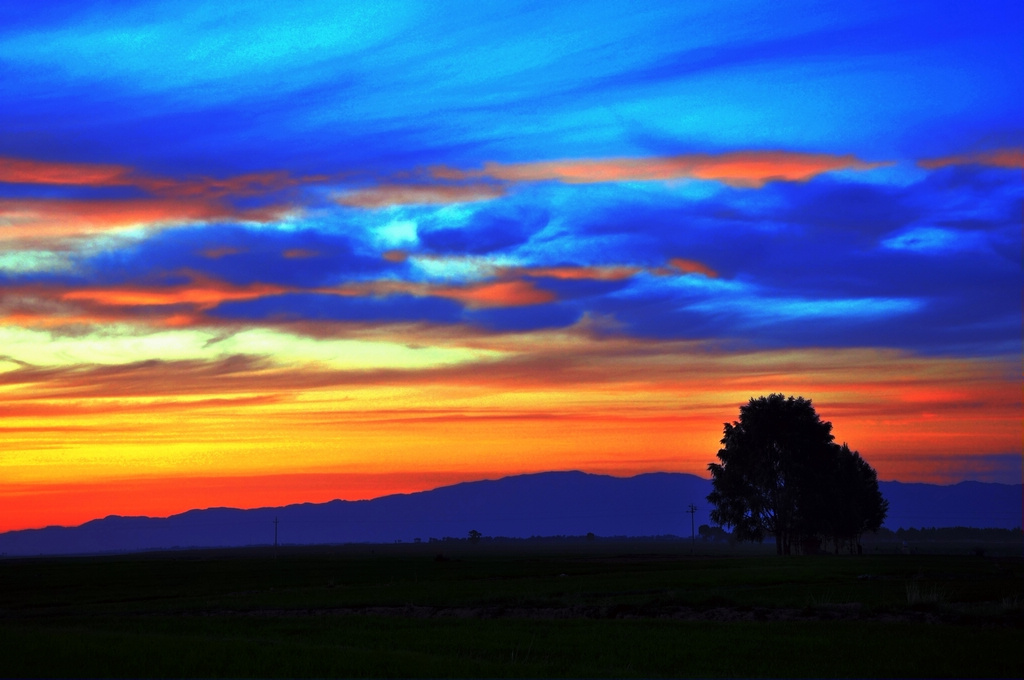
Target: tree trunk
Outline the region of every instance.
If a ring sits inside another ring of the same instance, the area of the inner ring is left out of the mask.
[[[777,555],[781,556],[783,553],[783,548],[782,537],[780,533],[776,533],[775,536]]]

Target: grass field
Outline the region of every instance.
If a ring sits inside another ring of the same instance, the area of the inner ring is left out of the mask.
[[[177,552],[99,557],[0,560],[0,676],[170,676],[233,677],[392,676],[504,677],[853,676],[1020,676],[1024,631],[1024,561],[1019,556],[929,555],[880,555],[777,558],[756,547],[727,554],[702,554],[710,549],[681,542],[600,541],[558,544],[417,544],[299,548]]]

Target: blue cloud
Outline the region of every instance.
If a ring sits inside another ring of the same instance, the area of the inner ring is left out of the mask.
[[[392,295],[384,297],[352,297],[307,293],[296,293],[258,299],[250,301],[225,302],[209,312],[211,317],[232,320],[269,321],[298,321],[407,322],[412,321],[450,324],[459,322],[463,313],[461,305],[446,299],[405,295]]]
[[[602,297],[615,292],[625,289],[630,283],[626,280],[566,279],[542,276],[540,277],[532,277],[536,282],[538,288],[553,293],[557,299],[564,301],[573,300],[583,300]]]
[[[1021,266],[1006,254],[1021,251],[1019,227],[1007,227],[1005,220],[1020,204],[1019,191],[1007,183],[1011,173],[979,169],[972,173],[954,171],[941,181],[930,178],[899,187],[820,179],[803,184],[776,184],[757,191],[727,190],[696,200],[680,200],[667,191],[653,193],[653,200],[595,198],[584,191],[566,215],[556,214],[555,219],[572,226],[550,250],[556,253],[575,252],[574,261],[660,266],[675,255],[696,260],[719,272],[721,279],[710,280],[697,276],[634,279],[600,297],[577,301],[583,310],[618,318],[633,333],[663,337],[745,337],[755,344],[778,346],[892,346],[934,353],[954,351],[1001,353],[1019,337]],[[968,223],[941,229],[947,241],[942,248],[893,249],[937,228],[917,226],[962,213]]]
[[[421,223],[419,238],[422,246],[437,253],[472,254],[485,254],[505,250],[525,243],[548,224],[549,218],[546,211],[537,207],[498,201],[475,210],[465,222],[451,226],[447,220],[426,220]]]
[[[81,268],[102,283],[122,283],[143,281],[158,276],[191,272],[240,285],[257,282],[306,287],[324,286],[375,275],[398,266],[375,255],[359,254],[346,236],[309,229],[283,230],[270,227],[258,229],[221,225],[166,230],[134,245],[100,253],[83,261]],[[288,258],[289,251],[299,251],[299,257]]]

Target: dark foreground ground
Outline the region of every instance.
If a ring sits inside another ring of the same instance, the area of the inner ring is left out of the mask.
[[[1019,546],[989,546],[984,556],[947,545],[957,555],[887,554],[777,558],[761,548],[725,548],[674,541],[608,541],[496,544],[453,543],[323,547],[179,552],[120,556],[0,560],[0,676],[352,677],[705,676],[867,676],[1020,677],[1024,639],[1024,565]]]

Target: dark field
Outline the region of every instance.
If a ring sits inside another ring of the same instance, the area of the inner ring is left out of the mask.
[[[559,542],[447,543],[298,548],[201,551],[96,557],[0,560],[0,676],[493,676],[991,676],[1020,677],[1024,641],[1024,567],[1019,546],[990,546],[985,555],[886,554],[776,558],[771,547],[717,548],[686,542],[596,541]]]

